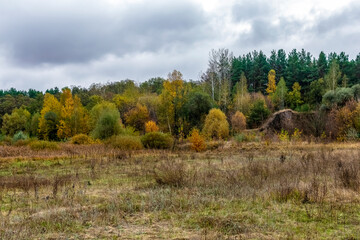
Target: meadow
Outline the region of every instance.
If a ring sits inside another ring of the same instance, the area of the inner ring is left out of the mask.
[[[208,143],[208,150],[199,153],[192,151],[186,146],[172,150],[146,150],[124,151],[102,144],[80,145],[61,143],[58,149],[33,150],[27,146],[0,146],[0,239],[358,239],[360,230],[360,205],[359,201],[360,179],[360,143],[270,142],[219,142]]]

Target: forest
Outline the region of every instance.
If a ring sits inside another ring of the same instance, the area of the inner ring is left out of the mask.
[[[94,84],[89,87],[71,86],[60,89],[56,87],[43,92],[32,89],[21,91],[14,88],[0,91],[1,140],[7,142],[34,138],[53,141],[67,141],[78,135],[88,135],[93,140],[104,140],[116,135],[137,136],[154,132],[168,136],[173,136],[175,140],[185,139],[195,132],[208,139],[227,139],[232,135],[241,134],[242,130],[257,128],[274,112],[286,108],[290,108],[299,112],[315,112],[322,120],[322,124],[318,124],[313,136],[340,140],[357,139],[360,132],[360,106],[357,102],[360,95],[360,54],[353,60],[344,52],[326,54],[322,51],[317,58],[304,50],[299,51],[295,49],[288,53],[281,49],[277,51],[273,50],[268,58],[262,51],[255,51],[236,57],[227,49],[219,49],[209,52],[208,67],[197,81],[183,79],[182,72],[175,70],[169,73],[167,79],[156,77],[138,84],[131,80],[125,80],[103,84]]]

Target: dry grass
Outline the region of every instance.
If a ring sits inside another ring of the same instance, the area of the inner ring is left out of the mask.
[[[5,151],[0,166],[0,239],[7,239],[92,239],[277,239],[356,239],[360,231],[359,204],[360,179],[359,144],[315,144],[311,143],[265,144],[261,142],[236,145],[225,143],[215,150],[199,153],[186,151],[148,150],[125,152],[101,145],[77,146],[63,144],[58,151],[35,152],[26,147],[1,147]]]

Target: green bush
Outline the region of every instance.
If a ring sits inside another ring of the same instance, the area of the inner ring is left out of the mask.
[[[123,150],[136,150],[143,149],[143,147],[140,137],[136,136],[124,135],[117,135],[119,136],[114,136],[110,138],[107,142],[107,143],[115,148],[117,148]]]
[[[247,142],[248,141],[247,137],[244,133],[240,133],[242,134],[239,134],[235,136],[234,137],[235,141],[239,143],[243,142]]]
[[[346,139],[350,141],[354,141],[358,139],[359,138],[358,133],[356,130],[357,129],[351,128],[349,129],[348,130],[346,135]]]
[[[30,148],[33,150],[47,150],[45,149],[52,150],[59,150],[60,148],[60,147],[57,142],[43,141],[35,141],[31,143],[30,144]]]
[[[238,143],[247,142],[259,142],[259,137],[255,135],[257,134],[251,133],[240,133],[242,134],[237,134],[239,135],[234,136],[234,140]]]
[[[165,134],[161,132],[150,132],[141,137],[141,141],[144,147],[152,149],[167,149],[172,147],[173,143],[173,139],[169,134]]]
[[[248,118],[248,124],[251,128],[255,128],[260,126],[268,117],[270,114],[270,112],[265,104],[264,100],[259,99],[261,100],[256,100],[251,108],[249,117]]]
[[[128,126],[126,127],[121,129],[121,135],[128,135],[135,136],[139,136],[139,132],[137,131],[136,130],[136,129],[130,126]]]
[[[27,140],[29,138],[27,134],[26,134],[21,131],[17,131],[19,132],[15,133],[12,139],[13,144],[14,143],[20,140]]]
[[[95,128],[93,132],[93,137],[97,139],[105,139],[118,134],[121,132],[121,121],[119,112],[116,110],[107,110],[102,112],[96,124]]]
[[[71,143],[74,144],[90,144],[94,143],[93,139],[92,138],[85,134],[78,134],[76,135],[71,138]]]
[[[304,104],[300,106],[295,109],[296,111],[301,112],[308,112],[312,109],[311,108],[309,104]]]

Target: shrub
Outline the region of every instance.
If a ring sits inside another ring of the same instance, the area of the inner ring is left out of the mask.
[[[162,161],[154,170],[154,175],[155,181],[159,184],[163,185],[167,185],[175,187],[180,187],[184,185],[185,183],[186,171],[185,167],[183,163],[178,161]]]
[[[193,129],[189,137],[188,138],[191,144],[191,148],[197,152],[198,152],[202,151],[206,149],[206,145],[204,137],[203,137],[199,134],[199,130],[197,129]]]
[[[295,109],[296,111],[301,112],[309,112],[311,109],[309,104],[304,104],[300,106]]]
[[[170,134],[165,134],[161,132],[150,132],[141,137],[141,141],[144,147],[154,149],[164,149],[171,148],[171,147],[173,143],[173,139]]]
[[[12,139],[13,144],[14,143],[20,140],[27,140],[29,138],[27,134],[26,134],[21,131],[20,131],[15,134],[14,135]]]
[[[140,137],[136,136],[124,135],[117,135],[119,136],[114,136],[109,139],[107,143],[116,148],[123,150],[138,150],[143,149],[143,147]]]
[[[335,90],[331,90],[325,93],[323,97],[323,103],[326,107],[330,109],[336,105],[340,106],[344,106],[346,103],[347,102],[354,98],[355,89],[349,88],[338,88]]]
[[[246,129],[246,118],[242,112],[236,111],[236,113],[231,117],[231,121],[232,129],[234,133],[238,133],[245,129]]]
[[[101,139],[105,139],[118,134],[121,132],[121,121],[119,112],[116,110],[108,110],[102,112],[96,124],[95,128],[93,132],[93,137],[96,138]]]
[[[346,140],[353,141],[358,139],[358,131],[357,133],[356,129],[352,128],[349,128],[347,131],[346,136]]]
[[[74,136],[71,139],[71,143],[74,144],[80,144],[78,145],[86,144],[90,144],[94,143],[93,139],[87,135],[85,134],[78,134]]]
[[[25,140],[19,140],[15,142],[12,143],[13,146],[25,146],[30,144],[33,140],[29,138]]]
[[[341,141],[346,140],[347,134],[349,129],[353,127],[353,113],[349,107],[346,106],[338,110],[335,110],[335,125],[337,132],[337,140]]]
[[[254,133],[243,133],[239,134],[234,137],[235,141],[239,143],[244,142],[257,142],[259,141],[259,137]]]
[[[4,134],[13,135],[17,132],[22,131],[28,130],[29,128],[29,122],[31,118],[31,114],[23,107],[19,108],[15,108],[10,115],[6,113],[2,118],[2,130]]]
[[[159,131],[159,128],[154,121],[149,121],[145,123],[145,129],[146,133],[151,132],[155,132]]]
[[[105,139],[110,137],[114,135],[118,135],[121,131],[122,125],[119,111],[113,103],[107,102],[101,102],[93,107],[91,111],[91,125],[95,127],[91,135],[96,139]]]
[[[11,145],[12,143],[12,138],[8,136],[2,135],[0,135],[0,139],[1,145]]]
[[[247,140],[246,135],[244,133],[240,133],[242,134],[239,134],[234,137],[235,141],[239,143],[244,142],[248,141]]]
[[[345,161],[341,161],[341,160],[337,162],[337,168],[335,173],[339,183],[342,187],[351,189],[355,191],[358,191],[360,187],[360,176],[359,172],[360,168],[359,164],[356,162],[350,161],[352,162]]]
[[[136,129],[130,126],[128,126],[126,127],[121,129],[121,133],[119,134],[124,135],[139,136],[139,132],[137,131],[136,130]]]
[[[30,148],[33,150],[47,150],[45,149],[52,150],[59,150],[60,148],[60,147],[57,142],[43,141],[35,141],[30,144]]]
[[[252,107],[251,106],[250,114],[248,120],[248,125],[253,128],[257,127],[265,120],[266,120],[270,113],[270,112],[266,106],[264,100],[256,100]]]
[[[293,134],[291,135],[291,139],[295,141],[297,141],[301,140],[302,131],[296,128],[295,127]]]
[[[229,125],[225,115],[220,109],[211,109],[209,113],[206,117],[204,126],[203,131],[203,133],[206,137],[211,138],[224,139],[228,137],[229,135]]]
[[[282,129],[280,133],[278,134],[279,140],[284,142],[289,141],[289,135],[287,131],[283,129]]]

